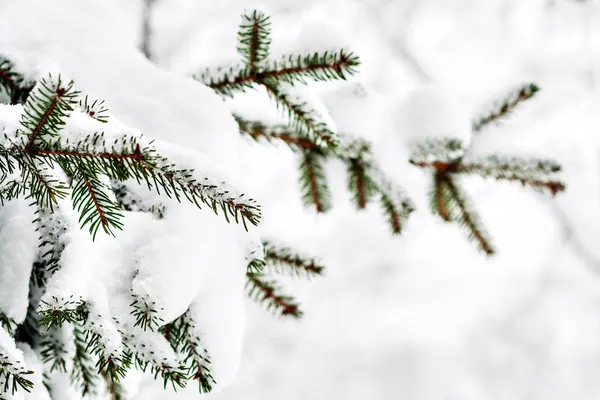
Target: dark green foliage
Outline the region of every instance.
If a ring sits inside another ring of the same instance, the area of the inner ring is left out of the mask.
[[[165,337],[170,343],[173,349],[179,354],[184,356],[182,360],[182,368],[186,374],[186,379],[191,380],[196,380],[198,383],[198,389],[200,393],[208,393],[212,391],[212,385],[216,383],[212,375],[210,368],[211,361],[207,350],[205,349],[199,336],[189,310],[171,323],[164,326],[163,331]]]
[[[12,62],[8,59],[0,55],[0,93],[4,93],[11,104],[16,104],[23,103],[29,94],[33,87],[33,84],[25,80],[22,75],[17,72]]]
[[[33,374],[33,371],[24,369],[26,368],[18,363],[17,363],[0,353],[0,382],[4,382],[0,386],[0,393],[7,393],[10,391],[13,395],[20,389],[30,392],[33,387],[33,382],[28,379],[27,376]]]
[[[102,227],[105,232],[109,234],[114,235],[113,229],[122,229],[123,225],[120,220],[123,216],[120,205],[112,198],[110,189],[95,175],[87,174],[86,170],[80,168],[72,177],[73,181],[72,188],[72,196],[73,208],[80,213],[80,222],[83,228],[89,224],[89,231],[94,239],[99,228]]]
[[[66,349],[66,343],[64,343],[61,330],[67,327],[60,327],[54,326],[45,331],[40,343],[40,353],[41,361],[46,364],[50,364],[50,372],[56,370],[61,371],[66,373],[67,371],[66,367],[68,358],[68,352]]]
[[[44,142],[55,138],[66,124],[66,121],[77,102],[77,98],[79,94],[74,88],[74,82],[72,81],[66,83],[62,81],[60,76],[56,79],[50,76],[39,81],[34,88],[27,99],[22,115],[21,124],[23,131],[28,137],[26,148],[32,148]]]
[[[156,307],[156,302],[152,302],[144,298],[132,294],[134,301],[130,305],[133,309],[132,314],[136,320],[134,326],[140,326],[144,330],[149,330],[153,331],[159,328],[164,322],[158,315],[158,310]]]
[[[73,325],[73,329],[75,352],[73,359],[73,367],[71,373],[71,378],[75,384],[79,386],[80,392],[83,396],[96,395],[100,378],[96,366],[86,340],[86,334],[82,326],[77,323]]]
[[[271,80],[266,80],[262,82],[268,94],[274,101],[279,111],[286,116],[289,121],[290,125],[295,131],[304,132],[314,141],[320,145],[321,142],[332,144],[337,144],[338,140],[335,134],[322,119],[322,117],[303,100],[293,98],[291,94],[275,81]]]
[[[297,319],[302,317],[303,313],[299,308],[299,304],[295,302],[291,296],[281,294],[281,289],[275,280],[269,279],[260,273],[247,273],[246,288],[249,296],[260,304],[265,305],[267,309],[282,316],[290,316]]]
[[[360,62],[357,56],[345,51],[317,53],[306,55],[286,55],[279,61],[269,61],[270,29],[270,21],[266,15],[258,11],[242,15],[242,22],[238,35],[238,44],[237,49],[244,63],[226,68],[207,69],[193,77],[224,96],[231,97],[248,89],[262,86],[275,102],[278,108],[289,120],[294,129],[310,137],[312,141],[332,147],[336,146],[338,142],[336,135],[329,128],[320,115],[305,102],[292,95],[284,86],[296,83],[306,84],[306,77],[318,81],[328,81],[342,79],[354,74]]]
[[[279,246],[275,245],[268,241],[263,241],[263,245],[265,250],[265,264],[271,270],[279,274],[286,273],[295,276],[303,276],[308,278],[322,275],[325,268],[318,263],[316,259],[304,257],[287,247]]]
[[[345,80],[349,77],[357,73],[357,68],[360,64],[359,58],[354,54],[342,50],[335,52],[324,51],[322,55],[317,52],[311,54],[301,55],[291,55],[283,56],[280,61],[273,61],[268,72],[264,73],[264,78],[276,78],[281,81],[291,84],[298,83],[306,84],[308,79],[318,82],[320,81]]]
[[[300,173],[299,177],[300,183],[300,187],[304,204],[309,205],[314,205],[317,212],[325,212],[329,210],[331,206],[331,196],[323,165],[325,158],[322,154],[311,151],[303,151],[300,167]]]
[[[270,36],[271,30],[269,17],[259,11],[255,10],[250,14],[246,14],[242,15],[242,22],[238,34],[238,45],[237,49],[239,54],[243,57],[244,63],[249,67],[252,72],[266,60],[269,54],[269,48],[271,41]]]
[[[77,322],[81,322],[86,320],[88,315],[88,305],[82,300],[76,299],[72,295],[69,299],[53,297],[53,305],[43,300],[39,303],[44,306],[39,311],[40,316],[39,325],[49,328],[56,327],[54,326],[61,327],[67,323],[73,324]]]
[[[249,265],[246,276],[246,288],[248,296],[277,315],[298,319],[302,317],[303,313],[300,309],[298,303],[290,296],[282,293],[282,288],[273,275],[283,275],[310,278],[322,275],[325,268],[315,259],[303,256],[295,252],[290,248],[272,244],[273,243],[264,239],[263,243],[264,251],[264,259],[260,259],[261,270],[256,270]]]
[[[85,99],[80,99],[78,104],[80,109],[92,118],[93,118],[100,122],[104,123],[108,122],[108,109],[104,106],[104,101],[96,100],[91,101],[86,94]]]
[[[315,208],[318,212],[329,209],[330,195],[324,169],[323,163],[330,159],[336,159],[346,164],[348,187],[353,201],[358,209],[365,208],[367,204],[375,198],[379,200],[393,233],[400,234],[405,222],[414,210],[413,204],[406,194],[387,178],[383,172],[378,168],[372,156],[369,144],[363,140],[344,137],[340,145],[334,148],[322,147],[307,136],[286,125],[278,125],[268,126],[258,121],[249,121],[237,114],[233,114],[239,125],[241,135],[246,135],[257,141],[265,141],[269,143],[282,143],[289,147],[293,152],[300,154],[300,182],[304,203]]]

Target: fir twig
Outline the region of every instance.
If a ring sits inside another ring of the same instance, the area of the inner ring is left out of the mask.
[[[266,304],[267,309],[279,314],[282,316],[290,316],[297,319],[302,317],[303,313],[299,308],[299,304],[295,303],[293,298],[279,293],[280,289],[277,285],[275,281],[266,279],[262,274],[247,273],[246,275],[247,279],[246,286],[249,296],[261,304]]]
[[[270,26],[271,24],[268,16],[258,10],[254,10],[251,14],[246,14],[242,15],[242,22],[238,34],[238,45],[237,49],[239,53],[248,67],[251,75],[255,75],[258,67],[266,60],[269,54],[269,47],[271,42],[270,35],[271,31]]]
[[[508,95],[507,95],[505,99],[498,103],[494,104],[491,110],[485,115],[479,118],[473,122],[472,127],[473,132],[479,132],[487,125],[500,119],[505,117],[509,114],[521,103],[531,98],[541,90],[537,85],[530,83],[520,87]]]
[[[454,208],[452,211],[452,220],[458,222],[467,228],[469,232],[469,238],[476,241],[480,249],[489,256],[494,254],[495,250],[487,234],[480,225],[478,218],[468,201],[465,194],[461,192],[461,191],[450,176],[445,176],[444,181],[451,196],[450,203]]]
[[[324,157],[317,153],[304,150],[300,168],[300,184],[304,202],[307,205],[313,205],[318,213],[322,213],[328,211],[331,206],[331,196],[329,190],[323,165]]]
[[[325,268],[321,265],[319,265],[316,259],[304,257],[294,252],[290,248],[273,245],[270,241],[263,241],[263,245],[265,249],[265,263],[271,268],[280,273],[286,271],[294,275],[299,276],[313,277],[322,275]]]

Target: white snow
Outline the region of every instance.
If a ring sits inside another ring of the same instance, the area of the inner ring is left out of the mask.
[[[0,289],[0,309],[7,316],[13,319],[19,324],[24,321],[29,303],[29,280],[33,264],[37,256],[36,251],[38,244],[38,234],[34,223],[35,215],[35,207],[29,205],[31,201],[23,199],[19,199],[4,203],[0,208],[0,255]]]

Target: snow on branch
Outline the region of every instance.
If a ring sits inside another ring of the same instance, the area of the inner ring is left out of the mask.
[[[7,58],[1,55],[0,56],[0,91],[6,94],[11,104],[17,104],[21,103],[26,99],[33,87],[34,86],[15,70],[13,63]]]
[[[265,249],[265,262],[268,268],[280,274],[285,273],[296,276],[303,276],[308,278],[322,275],[325,267],[319,264],[316,259],[305,256],[293,251],[291,248],[274,245],[269,241],[266,240],[262,242]]]
[[[296,130],[303,130],[315,141],[321,141],[329,147],[335,147],[338,142],[337,136],[327,125],[322,117],[306,102],[299,98],[290,90],[296,82],[306,84],[307,77],[317,81],[343,80],[355,73],[360,63],[358,56],[343,50],[305,55],[287,55],[282,57],[281,61],[272,61],[268,59],[270,41],[270,18],[263,13],[256,10],[243,15],[238,36],[238,51],[243,59],[243,64],[232,66],[228,68],[206,69],[202,72],[192,76],[197,80],[205,84],[224,96],[233,97],[236,93],[243,92],[247,89],[262,86],[285,114]]]
[[[460,175],[477,175],[498,180],[518,181],[524,186],[541,189],[546,189],[553,195],[565,190],[565,184],[554,176],[561,171],[561,165],[552,160],[492,155],[481,157],[473,157],[465,155],[466,151],[461,141],[451,138],[426,139],[415,146],[410,159],[410,163],[421,168],[433,170],[433,183],[430,195],[430,202],[433,213],[438,215],[447,222],[453,222],[465,227],[469,233],[469,238],[477,243],[479,249],[487,255],[493,255],[495,250],[478,216],[466,194],[457,182]]]
[[[270,280],[260,273],[255,273],[247,272],[246,288],[248,295],[260,304],[265,305],[267,309],[282,316],[290,316],[297,319],[302,317],[303,314],[298,305],[291,296],[285,295],[280,293],[281,289],[275,280]]]
[[[512,91],[501,100],[496,100],[488,109],[484,115],[473,121],[472,128],[473,132],[478,132],[491,123],[495,122],[507,116],[523,102],[530,99],[540,91],[540,88],[535,84],[529,83],[527,84],[521,85]]]
[[[0,326],[0,394],[5,393],[12,393],[13,395],[20,389],[30,392],[33,387],[33,382],[27,376],[34,373],[26,367],[22,352],[16,348],[15,344],[11,336]]]
[[[208,393],[212,391],[212,387],[216,382],[212,375],[210,367],[211,361],[209,353],[202,343],[198,328],[188,309],[184,314],[162,328],[164,336],[170,343],[174,351],[181,355],[182,363],[181,369],[186,370],[187,378],[198,381],[198,389],[200,393]]]
[[[38,83],[27,100],[21,118],[21,144],[8,141],[6,147],[0,149],[0,192],[0,200],[5,201],[25,195],[33,197],[39,206],[53,211],[58,200],[67,196],[71,190],[74,208],[81,213],[81,226],[87,226],[94,238],[100,227],[109,235],[122,228],[121,204],[115,199],[109,187],[103,183],[103,175],[116,182],[134,178],[138,183],[142,181],[159,193],[163,193],[180,201],[182,196],[198,206],[207,205],[217,213],[220,208],[228,222],[230,218],[244,225],[247,230],[247,224],[257,225],[260,219],[260,206],[253,200],[213,177],[180,167],[157,153],[152,143],[146,143],[143,138],[124,134],[108,136],[104,132],[80,133],[65,132],[64,127],[76,104],[79,93],[75,89],[72,81],[65,83],[60,76],[56,77],[49,76]],[[89,102],[87,97],[78,104],[91,117],[105,122],[103,102]],[[59,172],[66,173],[69,185],[59,177]],[[204,167],[206,163],[198,165]]]

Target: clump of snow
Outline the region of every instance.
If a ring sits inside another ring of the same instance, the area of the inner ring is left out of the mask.
[[[3,254],[0,258],[0,309],[5,315],[19,323],[24,322],[29,302],[29,281],[33,264],[37,256],[36,252],[38,245],[38,236],[34,222],[35,216],[35,208],[29,205],[30,201],[20,199],[7,202],[0,208],[0,254]]]

